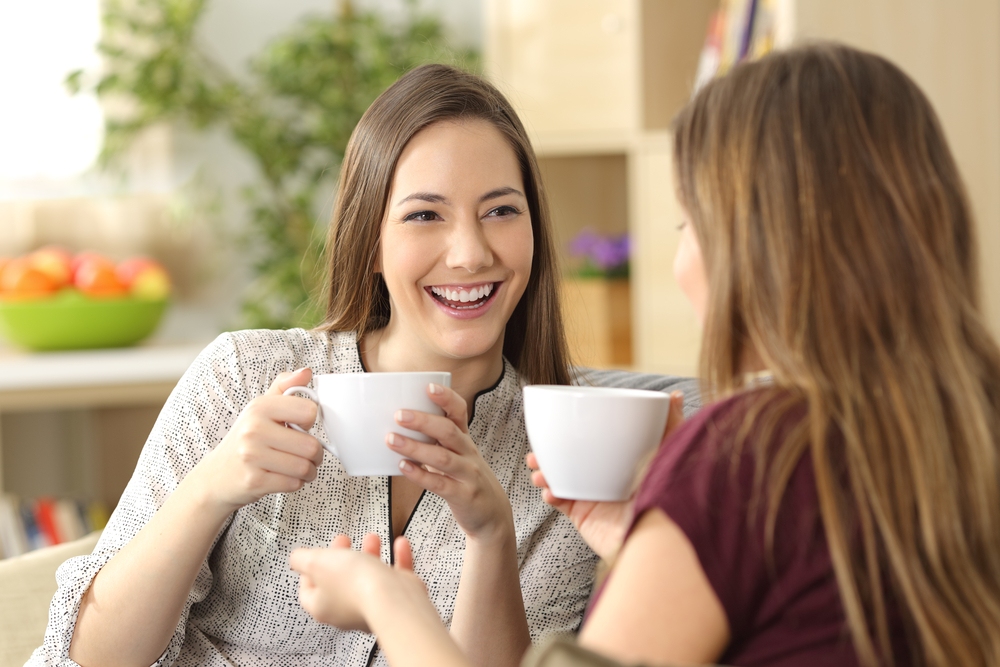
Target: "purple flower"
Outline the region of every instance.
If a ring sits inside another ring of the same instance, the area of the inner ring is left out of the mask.
[[[629,258],[630,246],[627,234],[615,237],[602,235],[589,228],[585,228],[569,243],[570,255],[584,259],[584,266],[579,272],[585,274],[596,274],[606,275],[626,273]]]

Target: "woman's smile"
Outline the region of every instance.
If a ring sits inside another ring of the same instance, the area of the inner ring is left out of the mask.
[[[470,319],[479,317],[487,312],[495,300],[503,281],[483,282],[465,285],[437,285],[424,288],[441,310],[450,316],[462,319]]]

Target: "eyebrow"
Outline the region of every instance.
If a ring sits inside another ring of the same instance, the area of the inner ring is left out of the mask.
[[[432,203],[450,204],[448,199],[441,194],[426,192],[415,192],[398,201],[396,207],[410,201],[422,201]],[[523,193],[515,188],[507,186],[490,191],[482,196],[479,201],[483,202],[512,194],[524,197]]]

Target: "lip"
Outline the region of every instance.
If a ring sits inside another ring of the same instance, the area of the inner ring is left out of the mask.
[[[503,288],[505,281],[482,281],[477,283],[459,284],[444,284],[429,286],[423,288],[428,297],[438,309],[450,317],[459,320],[469,320],[481,317],[487,313],[495,302],[498,295]],[[495,286],[487,300],[480,306],[476,308],[459,309],[453,308],[441,302],[431,291],[432,287],[445,288],[452,290],[470,290],[490,284]]]

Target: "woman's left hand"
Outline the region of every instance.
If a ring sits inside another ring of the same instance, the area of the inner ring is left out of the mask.
[[[468,415],[465,399],[449,388],[433,384],[428,389],[429,398],[444,410],[444,416],[402,409],[396,413],[396,422],[403,427],[423,433],[436,442],[428,444],[394,433],[387,436],[387,446],[409,459],[400,465],[404,476],[419,486],[440,496],[448,503],[457,522],[470,539],[491,539],[513,529],[512,511],[506,493],[479,452],[468,431]]]
[[[298,548],[290,556],[290,567],[300,574],[299,599],[304,609],[318,621],[346,630],[358,630],[369,632],[370,606],[385,593],[395,594],[408,589],[416,589],[418,597],[427,595],[423,585],[412,572],[412,556],[409,541],[400,536],[395,542],[396,564],[393,569],[379,559],[380,541],[377,534],[369,534],[363,539],[361,552],[352,550],[350,539],[345,535],[339,535],[328,548]]]

